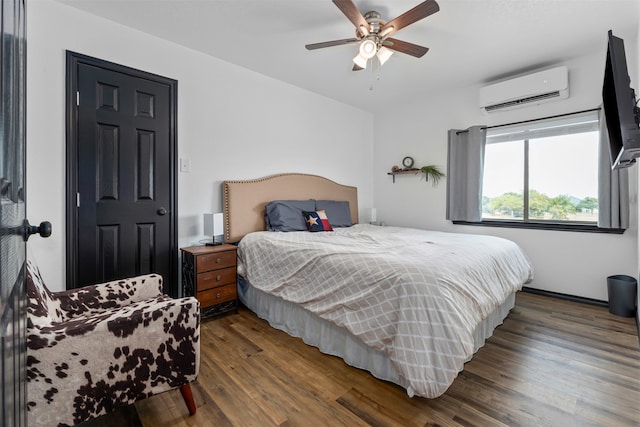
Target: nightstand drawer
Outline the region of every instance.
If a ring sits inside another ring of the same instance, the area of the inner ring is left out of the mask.
[[[194,296],[200,301],[201,318],[211,317],[233,312],[238,313],[238,306],[236,282],[237,278],[237,263],[236,246],[228,244],[223,244],[212,246],[197,246],[181,248],[182,256],[182,284],[184,296]]]
[[[231,251],[225,251],[203,255],[197,256],[197,272],[200,273],[212,270],[235,266],[236,264],[236,251],[235,250]]]
[[[236,266],[217,270],[209,271],[205,273],[198,274],[197,279],[197,287],[198,291],[203,291],[214,287],[235,283],[236,281]]]
[[[236,288],[236,284],[234,283],[230,285],[222,286],[203,291],[197,292],[197,298],[200,302],[202,307],[206,307],[221,303],[228,301],[235,300],[237,296]]]

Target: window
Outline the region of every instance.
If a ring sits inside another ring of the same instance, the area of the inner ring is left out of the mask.
[[[484,161],[482,212],[483,223],[489,221],[535,224],[550,224],[554,223],[578,225],[595,226],[598,218],[598,145],[599,137],[597,111],[488,129]]]

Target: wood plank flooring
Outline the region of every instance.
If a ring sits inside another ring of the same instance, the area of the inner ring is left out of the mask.
[[[85,427],[118,426],[174,427],[195,426],[561,426],[640,426],[640,350],[634,318],[622,318],[610,314],[607,309],[533,294],[519,293],[515,307],[501,326],[466,366],[446,393],[437,399],[409,398],[401,387],[378,380],[368,373],[348,366],[341,359],[323,354],[316,349],[271,327],[248,310],[241,308],[239,314],[203,321],[201,328],[202,341],[200,375],[192,387],[198,410],[191,418],[178,390],[164,393],[85,424]]]

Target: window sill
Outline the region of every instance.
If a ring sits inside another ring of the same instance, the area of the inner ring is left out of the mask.
[[[624,234],[625,229],[617,229],[599,228],[596,224],[573,223],[541,222],[526,222],[510,221],[487,220],[480,222],[453,221],[453,224],[460,225],[465,225],[487,227],[514,228],[559,231],[583,232],[592,233],[619,234]]]

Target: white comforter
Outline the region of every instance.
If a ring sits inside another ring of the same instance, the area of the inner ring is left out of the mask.
[[[532,268],[525,255],[515,243],[498,237],[448,233],[393,227],[382,227],[360,224],[330,232],[311,233],[307,232],[257,232],[244,236],[239,245],[239,271],[256,288],[297,304],[325,319],[347,329],[365,343],[387,354],[400,375],[410,384],[407,392],[426,397],[436,397],[445,392],[474,351],[473,331],[478,324],[510,295],[532,278]]]

